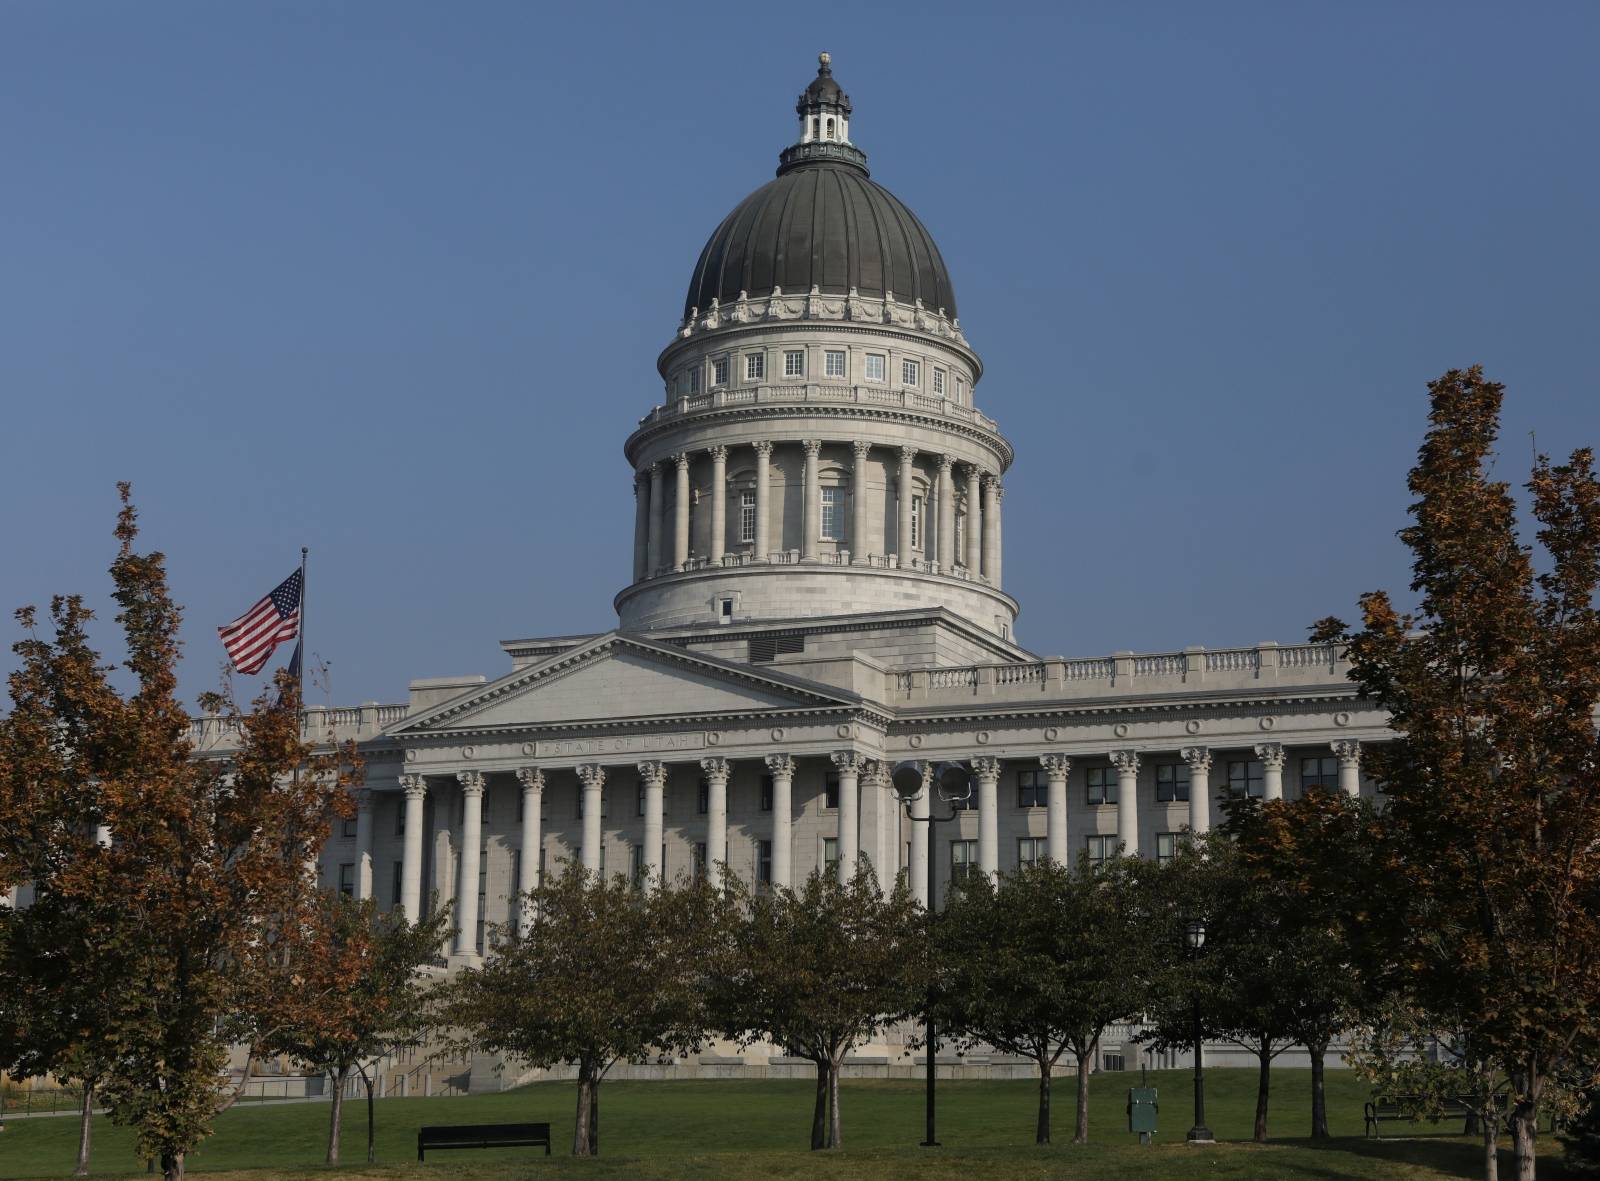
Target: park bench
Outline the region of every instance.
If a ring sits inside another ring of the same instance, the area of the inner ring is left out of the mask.
[[[551,1154],[550,1124],[546,1123],[520,1123],[515,1124],[454,1125],[450,1126],[423,1126],[418,1132],[417,1157],[419,1162],[424,1161],[426,1149],[482,1149],[497,1147],[543,1146],[547,1155]]]
[[[1390,1097],[1379,1097],[1367,1102],[1364,1108],[1365,1134],[1375,1138],[1379,1138],[1379,1127],[1382,1122],[1411,1121],[1413,1117],[1410,1113],[1415,1111],[1422,1102],[1422,1097],[1414,1095],[1401,1095]],[[1437,1123],[1439,1118],[1460,1118],[1464,1120],[1463,1133],[1471,1130],[1475,1120],[1475,1113],[1466,1100],[1458,1097],[1444,1099],[1437,1118],[1431,1121]]]

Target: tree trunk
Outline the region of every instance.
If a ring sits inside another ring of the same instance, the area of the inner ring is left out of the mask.
[[[598,1155],[599,1147],[599,1087],[604,1076],[597,1072],[591,1085],[590,1100],[589,1135],[590,1155]]]
[[[375,1136],[374,1085],[372,1079],[363,1066],[361,1073],[365,1085],[367,1104],[367,1163],[375,1163]]]
[[[74,1173],[74,1177],[85,1177],[89,1175],[92,1129],[92,1119],[94,1084],[86,1081],[83,1085],[83,1092],[79,1144],[77,1161]]]
[[[1036,1124],[1036,1144],[1050,1144],[1051,1116],[1050,1104],[1051,1098],[1051,1062],[1042,1054],[1037,1061],[1040,1069],[1038,1109]]]
[[[1513,1137],[1515,1181],[1536,1181],[1536,1106],[1532,1101],[1524,1099],[1518,1102],[1512,1112],[1510,1120]]]
[[[1498,1114],[1492,1099],[1483,1105],[1482,1114],[1480,1118],[1480,1130],[1482,1135],[1483,1151],[1484,1181],[1498,1181],[1498,1144],[1499,1122]]]
[[[1258,1088],[1253,1135],[1255,1142],[1265,1142],[1267,1138],[1271,1054],[1268,1043],[1263,1041],[1258,1052],[1259,1065]]]
[[[164,1181],[183,1181],[185,1174],[185,1162],[183,1153],[173,1153],[163,1152],[161,1159]]]
[[[1308,1043],[1311,1069],[1312,1101],[1311,1136],[1313,1140],[1329,1139],[1330,1135],[1327,1119],[1325,1084],[1325,1056],[1327,1048],[1326,1041],[1314,1044]]]
[[[811,1150],[817,1150],[827,1147],[829,1087],[829,1079],[831,1072],[831,1063],[827,1060],[819,1058],[816,1062],[816,1091],[811,1139]]]
[[[573,1155],[588,1157],[591,1153],[591,1146],[589,1124],[590,1119],[593,1081],[593,1064],[586,1058],[580,1059],[573,1150]]]
[[[843,1148],[839,1093],[839,1061],[831,1063],[829,1074],[829,1124],[828,1147],[835,1150]]]
[[[1092,1044],[1086,1051],[1075,1051],[1077,1066],[1077,1087],[1075,1131],[1073,1143],[1086,1144],[1088,1140],[1088,1107],[1090,1076],[1090,1063],[1093,1052]]]
[[[349,1067],[341,1067],[333,1073],[333,1089],[331,1103],[329,1135],[325,1163],[331,1165],[337,1165],[339,1161],[343,1097]]]

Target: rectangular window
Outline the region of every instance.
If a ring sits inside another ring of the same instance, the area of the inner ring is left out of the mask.
[[[1313,790],[1335,791],[1338,787],[1338,767],[1337,758],[1330,756],[1306,757],[1300,760],[1300,786],[1302,795]]]
[[[784,355],[784,377],[796,377],[803,376],[805,372],[804,359],[805,355],[803,351],[797,350],[785,350]]]
[[[391,909],[399,910],[402,904],[403,880],[403,862],[398,860],[393,863],[391,901]]]
[[[1048,780],[1044,770],[1021,770],[1018,775],[1018,808],[1046,807],[1048,803]]]
[[[1264,793],[1264,779],[1262,763],[1256,759],[1246,761],[1232,761],[1228,763],[1228,789],[1231,795],[1238,797],[1262,798]]]
[[[1173,860],[1176,856],[1178,835],[1170,832],[1156,834],[1156,864],[1164,864]]]
[[[825,365],[825,376],[832,378],[842,378],[846,376],[846,355],[844,351],[827,350],[824,355]]]
[[[1047,838],[1041,837],[1023,837],[1018,840],[1018,864],[1021,869],[1045,861],[1048,855],[1047,850]]]
[[[756,492],[750,491],[740,493],[739,512],[739,539],[742,544],[753,544],[756,538]]]
[[[693,861],[693,876],[697,879],[702,879],[706,876],[707,864],[707,844],[703,842],[698,842],[693,845],[692,857]]]
[[[1156,765],[1156,798],[1158,802],[1187,802],[1189,798],[1190,774],[1187,762]]]
[[[876,354],[868,354],[865,358],[865,380],[873,382],[881,382],[885,381],[886,360],[885,356]]]
[[[946,389],[946,371],[939,368],[934,368],[932,372],[932,393],[939,396],[943,396]]]
[[[1098,866],[1115,855],[1117,847],[1117,838],[1113,835],[1088,835],[1086,839],[1086,849],[1091,866]]]
[[[757,882],[764,885],[770,885],[772,881],[772,842],[768,840],[759,840],[757,844],[756,875]]]
[[[955,380],[955,399],[958,404],[965,404],[966,398],[966,383],[964,378],[958,376]]]
[[[697,813],[703,815],[708,814],[709,808],[709,780],[703,777],[698,780],[697,791]]]
[[[836,487],[825,487],[820,489],[821,506],[820,521],[820,536],[822,540],[839,541],[838,522],[838,494],[840,490]]]
[[[918,386],[920,378],[920,363],[914,360],[902,359],[902,384],[909,386]]]
[[[835,772],[830,772],[825,775],[825,787],[824,808],[829,809],[837,809],[839,805],[839,775]]]
[[[355,893],[355,865],[351,863],[341,863],[338,868],[338,889],[340,893],[348,897],[353,897]]]
[[[342,819],[340,835],[342,839],[353,839],[356,835],[357,819],[353,817]]]
[[[762,775],[760,779],[760,810],[764,812],[771,812],[773,808],[773,777],[769,775]]]
[[[822,867],[825,875],[831,877],[836,875],[839,861],[838,842],[836,838],[823,838],[822,845]]]
[[[630,879],[635,888],[640,888],[644,885],[645,875],[644,848],[642,844],[633,844],[630,848]]]
[[[1113,805],[1118,803],[1118,782],[1116,770],[1111,767],[1090,767],[1087,772],[1087,804],[1092,805]]]
[[[637,805],[636,816],[643,817],[646,811],[646,784],[642,779],[637,782]]]
[[[978,841],[974,839],[957,839],[950,842],[951,862],[950,876],[952,881],[964,880],[978,874]]]
[[[700,366],[696,366],[689,371],[689,391],[692,395],[700,393],[702,376]]]
[[[407,802],[404,798],[400,798],[397,802],[395,833],[395,837],[404,837],[406,829],[406,818]]]
[[[911,499],[911,548],[920,549],[922,545],[922,523],[923,497],[914,494]]]
[[[754,381],[763,379],[765,375],[765,353],[752,353],[745,356],[745,381]]]
[[[714,386],[723,386],[728,384],[730,371],[730,359],[726,356],[714,358],[712,365],[712,381]]]

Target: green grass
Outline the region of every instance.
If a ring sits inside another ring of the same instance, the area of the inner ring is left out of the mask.
[[[1159,1181],[1170,1178],[1438,1181],[1479,1176],[1479,1145],[1442,1127],[1389,1125],[1384,1143],[1362,1140],[1361,1108],[1368,1089],[1346,1072],[1329,1072],[1331,1144],[1314,1147],[1303,1138],[1309,1125],[1309,1074],[1304,1071],[1274,1071],[1271,1144],[1250,1144],[1255,1076],[1250,1070],[1208,1071],[1207,1120],[1225,1145],[1193,1149],[1181,1143],[1192,1118],[1190,1076],[1176,1071],[1150,1075],[1162,1097],[1157,1143],[1144,1148],[1126,1131],[1125,1092],[1137,1075],[1097,1074],[1091,1092],[1091,1145],[1071,1146],[1075,1083],[1058,1078],[1053,1090],[1055,1144],[1042,1149],[1032,1144],[1036,1089],[1033,1082],[940,1082],[940,1150],[921,1149],[923,1091],[917,1082],[848,1081],[841,1099],[845,1149],[841,1154],[807,1153],[812,1085],[805,1080],[608,1083],[601,1088],[601,1157],[597,1162],[568,1159],[575,1095],[572,1084],[543,1083],[500,1094],[455,1098],[381,1100],[377,1105],[377,1167],[364,1165],[365,1103],[347,1103],[343,1125],[345,1177],[517,1178],[551,1173],[644,1181],[659,1178],[829,1177],[1008,1178],[1078,1177],[1100,1181]],[[219,1118],[216,1135],[190,1160],[190,1170],[260,1178],[327,1175],[322,1166],[329,1110],[325,1103],[239,1107]],[[421,1124],[550,1121],[557,1140],[555,1157],[527,1150],[443,1153],[422,1167],[414,1164],[416,1130]],[[69,1175],[77,1146],[75,1118],[10,1120],[0,1142],[0,1179]],[[94,1174],[142,1173],[127,1130],[96,1120]],[[1540,1174],[1551,1181],[1562,1176],[1553,1143]]]

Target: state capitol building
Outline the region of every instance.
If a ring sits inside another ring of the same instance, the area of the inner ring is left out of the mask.
[[[681,313],[658,360],[657,395],[622,445],[635,490],[631,582],[614,596],[615,626],[593,634],[503,639],[490,676],[413,680],[406,704],[310,710],[311,733],[358,739],[368,765],[357,818],[337,828],[322,854],[322,883],[418,916],[431,895],[454,900],[460,928],[450,962],[471,963],[485,952],[485,926],[512,919],[511,897],[565,859],[648,883],[697,871],[793,886],[819,867],[848,876],[861,858],[886,882],[906,868],[920,899],[932,856],[941,892],[953,876],[1003,873],[1042,858],[1169,857],[1182,830],[1206,831],[1228,792],[1287,799],[1316,787],[1371,793],[1360,767],[1363,745],[1388,736],[1384,714],[1359,698],[1334,647],[1300,644],[1042,659],[1025,648],[1004,574],[1004,479],[1015,457],[1000,420],[1007,392],[988,397],[940,249],[913,212],[873,178],[852,136],[852,107],[826,56],[799,100],[796,141],[780,153],[776,176],[733,206],[697,254]],[[977,785],[967,808],[927,846],[927,826],[904,819],[886,773],[900,760],[967,762]],[[233,737],[214,719],[194,721],[201,749],[230,746]]]

